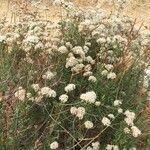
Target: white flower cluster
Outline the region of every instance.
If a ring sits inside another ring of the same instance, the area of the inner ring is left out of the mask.
[[[63,0],[54,0],[53,3],[54,5],[59,6],[60,6],[66,10],[69,11],[74,11],[74,4],[72,2]],[[72,12],[72,13],[73,13],[74,12]]]
[[[90,91],[88,92],[87,92],[83,94],[81,94],[80,99],[86,102],[91,103],[95,103],[97,97],[95,92],[94,91]]]
[[[39,94],[41,94],[43,96],[52,97],[56,97],[56,92],[50,88],[48,87],[42,87],[39,92]]]
[[[106,150],[119,150],[119,149],[118,145],[112,145],[108,144],[106,148]]]
[[[70,92],[76,89],[76,86],[75,85],[70,83],[71,84],[69,84],[65,87],[65,91],[68,92]]]
[[[34,90],[36,92],[40,89],[39,84],[32,84],[31,86]]]
[[[76,108],[77,107],[71,107],[70,111],[72,115],[74,115],[80,119],[80,120],[83,119],[83,118],[85,114],[85,108],[84,107],[80,107]]]
[[[59,99],[62,103],[66,103],[68,100],[68,95],[64,94],[60,96]]]
[[[25,43],[29,43],[36,44],[39,42],[39,38],[38,37],[33,35],[29,35],[29,37],[28,35],[24,41]]]
[[[108,64],[106,65],[105,63],[105,69],[100,73],[104,76],[107,76],[107,79],[114,79],[118,76],[113,72],[112,71],[114,67],[112,64]]]
[[[84,124],[86,129],[90,129],[93,128],[93,122],[89,121],[86,121]]]
[[[81,55],[80,56],[81,58],[85,58],[85,53],[82,47],[80,46],[76,46],[72,48],[72,52],[75,54]]]
[[[29,63],[33,63],[33,59],[32,55],[35,54],[31,52],[35,51],[41,54],[46,53],[50,55],[54,54],[53,52],[58,49],[58,43],[60,40],[60,38],[57,38],[60,36],[60,32],[58,29],[58,24],[52,23],[51,23],[48,21],[41,21],[33,20],[27,21],[27,20],[23,22],[19,22],[15,24],[3,23],[3,25],[1,29],[0,27],[0,31],[2,35],[0,35],[0,42],[5,43],[7,46],[8,44],[9,52],[11,52],[12,51],[14,46],[17,47],[22,50],[26,53],[26,58],[23,58]],[[10,30],[9,31],[9,32],[6,31]],[[55,32],[52,31],[55,30]]]
[[[47,71],[42,77],[43,79],[50,80],[56,75],[50,71]]]
[[[58,49],[59,52],[63,54],[63,53],[67,53],[68,51],[68,49],[64,46],[60,46]]]
[[[66,68],[72,67],[76,65],[77,63],[78,65],[78,60],[76,59],[72,53],[71,53],[67,56],[70,56],[65,60],[67,61],[66,64]]]
[[[110,118],[109,120],[107,117],[103,117],[102,120],[102,124],[105,126],[110,126],[111,124]]]
[[[59,145],[57,141],[55,141],[50,144],[50,149],[54,150],[57,149],[58,149]]]
[[[95,104],[95,106],[100,106],[101,104],[101,102],[100,101],[96,101]]]
[[[92,76],[89,76],[88,80],[92,82],[96,82],[97,81],[96,77]]]
[[[97,140],[97,142],[93,142],[90,147],[89,145],[86,150],[99,150],[100,148],[100,144]]]
[[[127,134],[131,133],[130,132],[130,129],[127,127],[124,128],[124,133]]]
[[[115,116],[112,114],[108,114],[108,117],[111,119],[115,119]]]
[[[141,135],[141,132],[136,126],[132,126],[131,129],[132,133],[134,137],[139,137],[137,136]]]
[[[135,113],[133,112],[128,111],[130,110],[126,110],[124,113],[126,117],[125,120],[126,123],[131,126],[134,124],[133,122],[135,118]]]
[[[116,74],[114,72],[110,72],[107,76],[107,79],[115,79],[116,78]]]
[[[86,56],[86,52],[87,53],[89,49],[87,45],[87,43],[84,44],[86,44],[83,48],[80,46],[76,46],[72,48],[71,47],[71,51],[68,55],[68,58],[66,60],[66,68],[71,68],[71,70],[74,74],[79,73],[83,73],[83,76],[91,76],[88,81],[96,82],[96,78],[93,76],[90,75],[92,75],[92,65],[96,64],[95,63],[95,59],[94,61],[91,56]],[[85,65],[84,63],[89,63]],[[89,46],[89,43],[88,44]]]
[[[63,2],[64,4],[64,0],[54,0],[53,3],[55,5],[60,6]]]
[[[120,100],[115,100],[114,102],[114,106],[120,106],[122,103],[122,101]]]
[[[139,137],[137,136],[141,135],[141,131],[134,125],[135,113],[131,112],[129,110],[125,111],[124,115],[125,113],[126,117],[125,119],[124,119],[128,126],[129,125],[131,127],[132,135],[135,137]],[[124,131],[126,133],[130,133],[130,129],[129,128],[125,128]]]
[[[49,97],[55,98],[57,94],[56,95],[56,91],[53,90],[47,86],[41,88],[39,85],[40,84],[32,84],[31,86],[35,93],[36,92],[34,95],[36,96],[34,97],[33,98],[31,93],[28,93],[28,96],[27,96],[29,100],[34,101],[32,102],[37,102],[37,103],[41,102],[43,97],[45,97],[43,96],[47,97],[51,98]]]
[[[122,108],[118,108],[118,112],[119,114],[123,113],[123,109]]]
[[[121,12],[121,11],[124,7],[124,6],[127,2],[128,1],[130,0],[112,0],[119,12]]]
[[[23,101],[25,98],[26,94],[26,90],[21,87],[20,86],[16,92],[15,92],[14,96],[20,100]]]
[[[0,35],[0,42],[4,42],[6,40],[6,36],[4,36]]]

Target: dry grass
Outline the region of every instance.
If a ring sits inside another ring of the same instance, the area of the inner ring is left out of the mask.
[[[124,13],[127,14],[132,17],[137,18],[139,22],[144,22],[145,26],[146,25],[150,24],[150,1],[148,0],[131,0],[133,1],[129,4],[128,5],[125,10]],[[42,11],[41,9],[40,13],[43,19],[44,18],[48,18],[52,21],[56,21],[59,20],[59,15],[60,9],[57,7],[52,6],[52,4],[50,0],[49,2],[49,10],[45,11]],[[10,20],[12,16],[12,12],[11,12],[9,4],[8,6],[8,1],[10,0],[0,0],[0,18],[4,17],[5,15],[7,18],[7,20]],[[75,0],[76,4],[83,7],[95,6],[96,2],[98,2],[98,0]],[[107,3],[103,3],[102,7],[108,11],[109,12],[113,10],[112,6],[108,5]]]

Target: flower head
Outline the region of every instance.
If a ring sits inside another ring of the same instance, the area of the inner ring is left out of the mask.
[[[50,149],[54,149],[53,150],[58,148],[59,146],[58,142],[56,141],[54,141],[54,142],[50,144]]]
[[[103,117],[102,122],[104,126],[110,126],[111,124],[110,120],[106,117]]]
[[[87,121],[84,123],[85,127],[85,128],[89,129],[93,128],[93,123],[91,121]]]
[[[93,91],[89,91],[91,92],[87,92],[83,94],[81,94],[80,99],[86,101],[84,102],[94,103],[95,102],[97,97],[95,92]]]
[[[34,90],[36,92],[40,89],[39,84],[32,84],[31,86]]]
[[[115,100],[114,102],[114,106],[118,106],[122,104],[122,101],[120,100]]]
[[[68,51],[68,49],[64,46],[62,46],[58,48],[58,51],[63,54],[63,53],[67,53]]]
[[[116,78],[116,74],[114,72],[110,72],[109,74],[108,72],[107,79],[115,79]]]
[[[92,76],[91,76],[87,79],[92,82],[96,82],[97,81],[96,77]]]
[[[141,132],[136,126],[132,126],[131,128],[133,136],[135,137],[139,137],[137,136],[141,135]]]
[[[64,94],[60,96],[59,99],[62,103],[64,103],[68,101],[68,95]]]
[[[17,91],[15,93],[15,97],[22,101],[25,99],[26,94],[26,90],[21,87],[19,87]]]
[[[69,84],[65,87],[65,91],[68,92],[72,91],[76,88],[75,84]]]

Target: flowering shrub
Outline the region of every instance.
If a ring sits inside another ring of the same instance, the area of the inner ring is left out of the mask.
[[[150,98],[149,90],[150,76],[149,61],[150,37],[150,32],[141,28],[136,26],[136,21],[119,13],[120,9],[110,15],[97,8],[83,9],[76,7],[73,3],[57,0],[54,3],[64,8],[66,12],[62,19],[59,24],[46,21],[39,21],[36,17],[17,24],[9,24],[6,22],[1,22],[0,27],[0,60],[1,64],[0,77],[1,81],[0,90],[5,93],[0,105],[0,112],[2,117],[0,135],[1,135],[0,148],[4,150],[4,147],[18,149],[66,149],[97,150],[102,149],[111,150],[128,149],[132,150],[138,148],[142,135],[142,128],[138,127],[140,124],[140,115],[145,105]]]

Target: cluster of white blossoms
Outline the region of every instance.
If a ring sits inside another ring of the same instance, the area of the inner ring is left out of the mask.
[[[6,40],[6,36],[4,36],[0,35],[0,42],[4,42]]]
[[[106,150],[119,150],[119,149],[118,145],[112,145],[108,144],[106,148]]]
[[[120,100],[115,100],[114,102],[114,106],[120,106],[122,103],[122,101]]]
[[[103,117],[102,120],[102,124],[105,126],[110,126],[111,124],[111,122],[109,118],[105,117]]]
[[[26,21],[22,22],[19,22],[15,24],[10,24],[7,22],[3,23],[1,28],[0,29],[1,34],[0,37],[0,43],[5,44],[8,46],[9,52],[13,51],[14,46],[15,47],[20,49],[25,52],[25,56],[26,55],[24,59],[29,63],[34,63],[33,57],[32,55],[36,54],[32,52],[38,52],[38,53],[41,57],[43,54],[47,54],[51,56],[58,48],[58,43],[60,40],[59,36],[61,35],[60,31],[58,30],[58,26],[60,26],[56,23],[54,23],[47,21],[40,21],[35,19]],[[10,30],[9,31],[9,32],[6,31]],[[52,31],[55,30],[55,32]]]
[[[68,56],[69,57],[65,60],[67,61],[66,64],[66,68],[72,67],[76,65],[77,63],[78,65],[78,58],[77,60],[71,52]]]
[[[132,134],[135,138],[139,136],[140,134],[141,136],[141,131],[138,129],[139,128],[134,125],[135,116],[135,113],[132,112],[128,110],[127,109],[124,113],[126,117],[125,119],[124,119],[127,124],[131,129],[131,131],[129,128],[125,128],[124,131],[124,132],[128,134],[128,133],[132,133]]]
[[[67,47],[65,46],[60,46],[58,49],[59,52],[63,54],[63,53],[67,53],[68,51]]]
[[[50,149],[54,150],[57,149],[58,149],[59,145],[57,141],[55,141],[50,144]]]
[[[42,87],[39,92],[39,95],[50,97],[56,97],[56,92],[50,88],[48,87]]]
[[[72,83],[68,84],[65,88],[66,93],[67,92],[70,92],[76,89],[76,88],[75,84],[70,84]]]
[[[89,121],[86,121],[84,124],[86,129],[90,129],[93,128],[93,122]]]
[[[94,91],[91,91],[87,92],[83,94],[80,95],[80,99],[88,103],[95,103],[97,97],[95,92]]]
[[[84,107],[80,107],[76,108],[77,107],[71,107],[70,111],[72,115],[74,115],[80,119],[80,120],[83,119],[83,118],[85,114],[85,108]]]
[[[134,124],[133,122],[135,118],[135,113],[133,112],[128,111],[130,110],[126,110],[124,113],[126,117],[125,119],[124,119],[127,124],[131,126]]]
[[[96,101],[95,103],[95,107],[96,105],[97,107],[101,105],[101,102],[100,101]]]
[[[123,113],[123,109],[121,107],[123,100],[114,100],[113,105],[115,107],[117,107],[118,114],[122,114]]]
[[[97,142],[93,142],[90,147],[89,145],[86,149],[87,150],[99,150],[100,148],[100,144],[97,140]]]
[[[78,54],[81,58],[85,58],[85,53],[82,47],[80,46],[76,46],[72,48],[72,52],[75,54]]]
[[[96,82],[97,81],[96,77],[92,76],[89,76],[88,80],[92,82]]]
[[[20,101],[24,101],[24,100],[26,96],[26,90],[22,88],[24,87],[19,87],[15,93],[14,96],[20,100]]]
[[[83,62],[83,59],[85,55],[83,49],[82,51],[82,47],[77,46],[73,48],[73,53],[69,53],[68,56],[68,58],[66,60],[66,68],[71,67],[71,71],[75,73],[78,73],[82,71],[85,65],[81,62]],[[77,54],[81,56],[81,58],[77,58],[76,59],[75,54]]]
[[[64,9],[68,10],[72,10],[74,8],[74,4],[72,2],[63,0],[54,0],[53,3],[54,5],[63,7]]]
[[[118,108],[118,112],[119,114],[123,113],[123,109],[122,108]]]
[[[64,1],[64,0],[54,0],[53,3],[55,5],[60,5],[65,2]]]
[[[111,64],[106,64],[105,67],[108,71],[110,71],[115,67]]]
[[[115,119],[115,116],[112,114],[108,114],[108,117],[112,119]]]
[[[111,64],[105,64],[104,67],[105,68],[101,73],[102,75],[107,77],[107,79],[115,79],[117,76],[115,72],[113,72],[113,70],[114,66]]]
[[[87,47],[91,44],[87,43],[84,43],[86,44],[82,47],[80,46],[76,46],[74,47],[70,46],[70,50],[71,52],[69,53],[67,58],[66,59],[66,68],[70,68],[73,74],[82,73],[84,77],[85,76],[91,76],[89,79],[90,81],[95,82],[96,82],[96,78],[93,78],[95,77],[90,75],[92,75],[92,65],[96,64],[95,63],[95,61],[90,55],[86,56],[87,51],[88,53],[89,47]]]
[[[39,91],[40,88],[39,84],[32,84],[31,87],[33,88],[35,92]]]
[[[24,41],[24,42],[28,44],[29,43],[33,44],[37,44],[39,42],[39,38],[38,37],[33,35],[30,35],[26,37]]]
[[[107,79],[115,79],[116,78],[116,74],[114,72],[110,72],[109,74],[108,72]]]
[[[43,75],[42,76],[43,79],[50,80],[54,78],[55,74],[55,73],[50,72],[52,71],[48,71]]]
[[[130,132],[130,129],[127,127],[124,128],[124,133],[127,134],[131,133]]]
[[[35,93],[36,91],[36,96],[34,97],[33,98],[31,93],[28,93],[28,96],[29,100],[34,101],[32,102],[37,102],[37,103],[42,101],[42,99],[45,95],[45,97],[49,97],[50,99],[50,97],[55,98],[56,96],[56,91],[53,90],[47,86],[41,88],[39,85],[40,84],[32,84],[31,86],[34,91]]]
[[[131,128],[132,134],[134,137],[139,137],[137,136],[141,135],[141,132],[136,126],[132,126]]]
[[[68,100],[68,95],[64,94],[60,96],[59,99],[62,103],[66,103]]]

